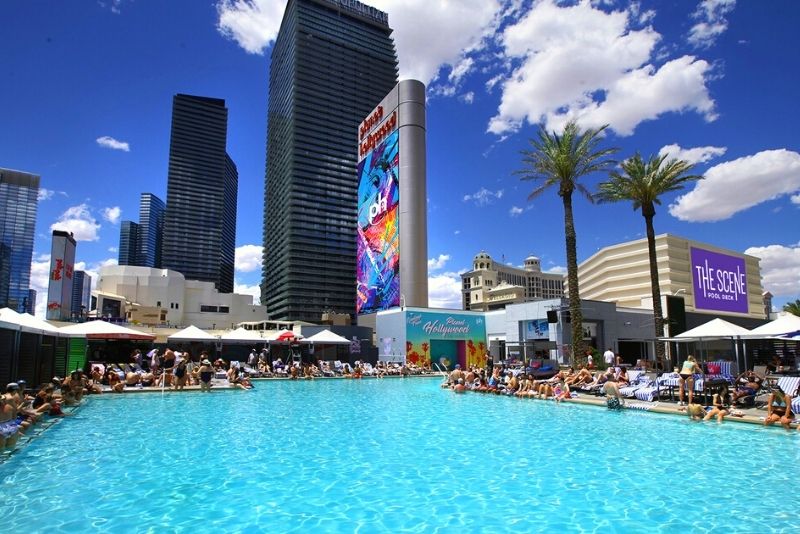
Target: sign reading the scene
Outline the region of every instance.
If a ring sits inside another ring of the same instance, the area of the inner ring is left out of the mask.
[[[744,258],[727,255],[697,248],[691,248],[690,251],[695,307],[697,309],[739,313],[748,313],[747,279],[745,262]]]
[[[357,169],[359,179],[358,192],[357,255],[357,287],[356,308],[357,314],[373,313],[400,305],[399,244],[399,130],[395,130],[359,162]]]

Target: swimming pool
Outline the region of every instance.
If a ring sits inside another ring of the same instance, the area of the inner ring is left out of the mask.
[[[398,532],[465,531],[743,532],[796,531],[800,526],[800,487],[797,483],[800,448],[799,434],[738,424],[692,423],[681,418],[634,412],[611,413],[595,407],[471,394],[459,395],[440,390],[436,378],[257,383],[257,390],[93,397],[72,417],[63,420],[0,465],[0,523],[5,531],[91,532],[238,531]]]

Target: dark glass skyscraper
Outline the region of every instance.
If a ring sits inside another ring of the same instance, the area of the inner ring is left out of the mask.
[[[34,239],[40,177],[29,173],[0,168],[0,307],[8,307],[19,312],[35,313],[29,300],[30,273]]]
[[[352,0],[289,0],[271,56],[269,88],[262,297],[271,319],[320,321],[322,311],[355,314],[357,185],[356,165],[358,125],[397,83],[397,58],[386,13]]]
[[[120,225],[120,234],[118,252],[118,265],[124,265],[139,266],[138,259],[138,250],[140,231],[140,225],[131,221],[123,220]]]
[[[151,193],[142,193],[140,201],[139,224],[129,221],[121,221],[120,234],[118,264],[125,265],[161,268],[161,250],[165,211],[165,204],[160,198]]]
[[[82,271],[74,271],[73,279],[72,298],[72,303],[71,307],[73,316],[83,317],[89,310],[91,302],[91,276]]]
[[[180,272],[188,279],[214,282],[219,292],[228,293],[233,292],[233,281],[238,181],[238,174],[235,164],[226,153],[227,111],[224,100],[205,97],[179,94],[174,97],[170,146],[167,197],[162,246],[162,267]]]
[[[142,193],[140,200],[139,223],[139,234],[137,260],[137,266],[160,268],[162,263],[161,254],[162,238],[166,206],[162,199],[151,193]]]

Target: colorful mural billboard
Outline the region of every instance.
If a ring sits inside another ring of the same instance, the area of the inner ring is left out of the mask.
[[[428,312],[408,311],[406,315],[406,361],[420,365],[430,364],[432,356],[437,359],[438,363],[450,369],[456,362],[468,366],[484,367],[486,363],[486,325],[483,317],[479,315],[463,314],[456,312]],[[431,347],[438,341],[452,341],[453,353],[445,355],[432,354]]]
[[[690,251],[695,307],[696,309],[742,313],[748,313],[748,300],[746,274],[746,267],[744,258],[714,252],[697,248],[691,248]]]
[[[526,329],[525,338],[529,340],[534,340],[549,339],[549,324],[547,319],[538,319],[526,321]]]
[[[357,260],[357,297],[356,308],[357,314],[372,313],[400,305],[399,243],[399,131],[395,130],[358,164],[359,183],[358,187]]]

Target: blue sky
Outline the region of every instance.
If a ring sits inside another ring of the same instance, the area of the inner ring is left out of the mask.
[[[706,179],[683,192],[665,197],[654,222],[657,229],[760,257],[765,286],[780,304],[800,297],[800,135],[800,105],[797,98],[800,3],[788,0],[763,3],[722,0],[660,2],[467,0],[452,2],[425,0],[374,0],[367,3],[386,10],[395,33],[402,77],[418,77],[429,86],[428,125],[429,265],[431,305],[460,306],[460,278],[478,250],[517,265],[530,253],[541,257],[545,271],[565,269],[562,204],[554,192],[528,202],[530,186],[512,174],[520,165],[520,155],[541,122],[556,130],[572,117],[585,126],[610,125],[606,143],[620,148],[619,158],[662,151],[697,162],[696,171]],[[236,282],[240,291],[254,293],[259,282],[269,56],[285,2],[262,0],[193,1],[116,0],[69,2],[11,0],[0,3],[0,20],[5,21],[0,61],[3,126],[0,130],[0,166],[38,173],[43,178],[32,274],[34,288],[46,289],[51,227],[70,229],[78,239],[77,261],[91,273],[116,260],[120,220],[137,219],[139,193],[147,191],[165,197],[172,95],[178,92],[224,98],[229,109],[228,150],[239,168]],[[579,262],[606,245],[643,236],[644,220],[626,204],[596,206],[577,198],[575,204]],[[585,181],[592,190],[603,176]]]

